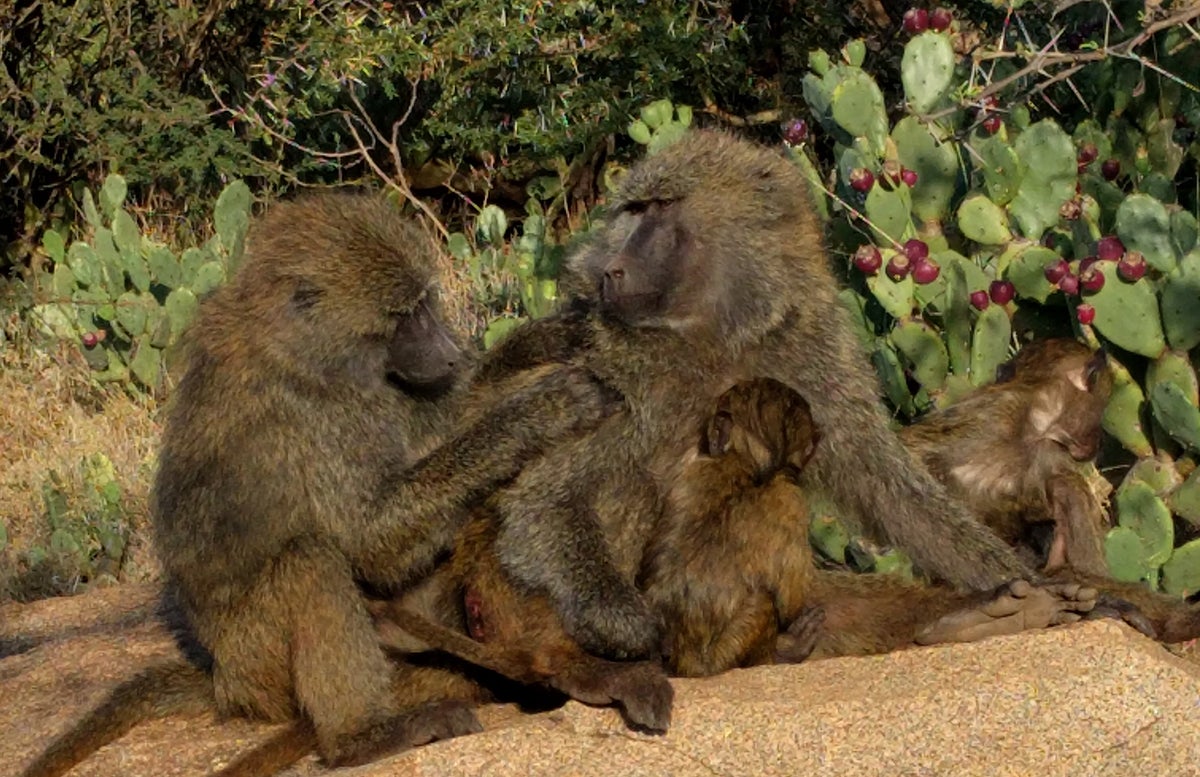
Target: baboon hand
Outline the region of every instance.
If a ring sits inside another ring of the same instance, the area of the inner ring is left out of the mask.
[[[990,600],[981,605],[964,609],[945,616],[918,631],[914,641],[923,645],[950,642],[969,642],[992,636],[1015,634],[1028,629],[1036,629],[1078,621],[1096,606],[1098,593],[1095,589],[1074,583],[1034,585],[1024,580],[1016,580],[1001,586]]]
[[[665,733],[670,723],[674,691],[663,668],[659,663],[651,661],[624,663],[592,658],[563,674],[552,678],[551,683],[555,688],[584,703],[599,705],[618,704],[627,723],[632,728],[653,733]]]
[[[775,659],[777,663],[801,663],[813,652],[820,637],[826,614],[822,607],[807,607],[788,627],[786,631],[780,634],[776,640]]]
[[[1143,634],[1153,639],[1158,639],[1157,629],[1146,615],[1133,603],[1108,593],[1101,592],[1097,599],[1095,608],[1088,613],[1084,619],[1089,620],[1104,618],[1112,618],[1121,620]]]

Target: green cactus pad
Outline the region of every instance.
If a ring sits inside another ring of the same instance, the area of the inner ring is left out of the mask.
[[[1115,223],[1117,233],[1127,250],[1141,251],[1149,265],[1163,272],[1171,271],[1176,265],[1176,258],[1171,246],[1169,216],[1163,204],[1156,199],[1144,194],[1134,194],[1127,197],[1117,211]]]
[[[1181,350],[1191,350],[1200,344],[1200,304],[1196,304],[1200,297],[1200,249],[1195,249],[1181,259],[1177,268],[1164,278],[1161,296],[1162,322],[1168,340],[1173,348]]]
[[[1012,237],[1007,215],[1004,210],[992,202],[988,197],[981,194],[975,194],[965,198],[958,209],[958,224],[964,235],[971,240],[986,245],[1001,245],[1007,243]]]
[[[93,197],[90,190],[85,188],[82,197],[82,207],[87,223],[94,228],[98,228],[103,226],[103,221],[97,208]]]
[[[1113,391],[1103,416],[1102,424],[1105,431],[1120,442],[1128,450],[1140,458],[1151,456],[1154,452],[1141,423],[1141,410],[1145,401],[1145,396],[1141,388],[1124,367],[1110,358],[1110,364],[1114,377]]]
[[[649,104],[642,108],[640,112],[641,120],[652,130],[657,129],[663,126],[672,119],[674,111],[674,107],[672,103],[669,99],[660,99]]]
[[[197,298],[191,290],[184,288],[175,288],[168,294],[163,304],[167,317],[170,321],[172,336],[177,339],[183,332],[194,316],[198,303]]]
[[[937,391],[943,387],[949,367],[949,358],[945,347],[937,332],[931,327],[920,321],[910,320],[898,324],[889,336],[896,348],[906,359],[919,383],[925,388],[931,391]]]
[[[1146,138],[1146,144],[1148,160],[1151,167],[1156,173],[1168,180],[1173,181],[1185,157],[1185,152],[1182,146],[1174,142],[1173,136],[1176,126],[1175,120],[1171,118],[1158,121],[1148,132]]]
[[[914,283],[911,274],[898,281],[893,281],[882,268],[879,273],[867,279],[867,284],[874,297],[887,312],[896,318],[905,318],[912,314],[913,306]],[[888,260],[897,253],[891,249],[881,249],[881,254],[883,258],[883,268],[887,267]]]
[[[1200,590],[1200,538],[1181,545],[1164,564],[1162,568],[1162,588],[1169,594],[1182,597],[1189,597]]]
[[[1076,126],[1073,136],[1077,146],[1082,146],[1086,141],[1095,145],[1097,150],[1097,158],[1093,164],[1098,168],[1101,163],[1112,156],[1112,144],[1107,134],[1099,124],[1094,119],[1088,119]]]
[[[912,561],[901,549],[893,548],[876,556],[874,560],[874,564],[871,571],[877,574],[895,575],[905,579],[911,580],[913,576]]]
[[[789,156],[799,168],[810,185],[813,202],[822,220],[827,223],[830,217],[828,199],[824,192],[824,185],[820,173],[809,158],[801,149],[789,149]]]
[[[1135,483],[1117,495],[1116,502],[1117,521],[1120,526],[1130,529],[1138,536],[1142,546],[1144,562],[1151,568],[1158,568],[1170,557],[1174,544],[1174,528],[1170,511],[1162,500],[1156,495],[1151,487],[1143,483]]]
[[[507,217],[502,209],[494,205],[487,205],[482,208],[476,219],[476,235],[479,240],[494,245],[501,245],[508,225]]]
[[[1163,460],[1153,457],[1140,458],[1129,470],[1118,489],[1118,495],[1136,484],[1141,483],[1147,485],[1160,497],[1167,495],[1180,484],[1181,480],[1177,471],[1169,459]]]
[[[1018,192],[1022,176],[1020,161],[1012,147],[1007,141],[997,136],[989,136],[972,145],[979,155],[978,163],[984,177],[984,186],[986,194],[996,205],[1003,206],[1008,205]]]
[[[1022,176],[1018,192],[1008,206],[1010,212],[1022,234],[1034,240],[1039,239],[1046,230],[1058,222],[1058,210],[1062,203],[1074,196],[1077,177],[1076,153],[1071,139],[1054,121],[1047,119],[1035,123],[1019,135],[1013,147],[1021,164]]]
[[[892,130],[891,137],[896,146],[898,159],[902,165],[916,172],[918,176],[917,185],[911,189],[913,214],[922,221],[941,220],[947,217],[956,186],[958,171],[958,158],[954,142],[939,143],[929,128],[919,122],[915,117],[907,116],[899,121]]]
[[[831,64],[831,60],[827,52],[821,49],[817,49],[810,52],[808,56],[808,67],[818,76],[825,76],[830,70]]]
[[[52,229],[48,229],[43,233],[42,243],[43,247],[47,254],[55,263],[59,263],[65,260],[65,241],[62,234]]]
[[[1171,382],[1163,382],[1154,386],[1149,395],[1155,419],[1172,438],[1196,451],[1200,451],[1200,409],[1189,398],[1183,389]]]
[[[906,44],[901,63],[901,76],[906,98],[912,111],[918,114],[927,113],[941,102],[953,84],[956,57],[948,36],[937,32],[927,31],[914,37]]]
[[[1183,390],[1184,394],[1193,405],[1200,405],[1200,389],[1198,385],[1196,372],[1189,359],[1187,353],[1167,350],[1156,360],[1149,365],[1145,384],[1148,390],[1152,391],[1154,387],[1161,382],[1168,381],[1173,383]]]
[[[889,191],[880,186],[874,186],[867,195],[864,207],[867,217],[875,228],[891,239],[899,242],[904,240],[913,233],[910,216],[911,206],[911,197],[907,187],[898,187]]]
[[[846,563],[846,552],[850,539],[848,532],[837,518],[814,510],[809,529],[809,535],[812,545],[824,556],[837,563],[842,564]]]
[[[180,258],[180,262],[184,277],[184,283],[189,284],[193,281],[200,268],[208,262],[212,257],[207,252],[199,248],[193,247],[185,250]]]
[[[1144,558],[1144,552],[1141,540],[1133,530],[1118,525],[1106,534],[1104,545],[1106,561],[1111,575],[1115,580],[1132,583],[1138,582],[1147,577],[1152,570]]]
[[[127,192],[127,185],[125,179],[118,174],[108,174],[99,192],[100,207],[103,214],[111,219],[124,203]]]
[[[224,270],[219,262],[211,261],[202,265],[197,269],[190,288],[198,297],[207,294],[222,284],[225,279]]]
[[[997,367],[1008,359],[1008,346],[1011,338],[1012,330],[1010,318],[1003,306],[994,304],[981,311],[976,322],[972,346],[972,353],[970,377],[973,384],[977,386],[985,385],[994,381]]]
[[[523,322],[523,319],[511,317],[499,317],[491,321],[488,325],[483,335],[483,345],[485,349],[489,349],[496,343],[503,339]]]
[[[1200,467],[1193,470],[1189,476],[1168,495],[1167,502],[1172,511],[1195,527],[1200,527]]]
[[[883,96],[873,78],[862,71],[849,70],[833,90],[831,102],[832,119],[851,136],[865,137],[877,155],[882,155],[888,133],[888,125]]]
[[[1104,274],[1106,282],[1101,290],[1086,297],[1086,301],[1094,307],[1096,312],[1094,325],[1104,337],[1124,349],[1152,358],[1157,358],[1166,346],[1158,309],[1158,300],[1152,285],[1144,278],[1134,283],[1119,282],[1115,261],[1099,261],[1092,266]]]
[[[150,344],[149,337],[141,337],[136,343],[133,355],[129,362],[129,367],[134,376],[144,385],[151,388],[157,386],[161,369],[161,352]]]
[[[943,269],[942,274],[947,283],[945,301],[942,311],[949,364],[956,376],[966,376],[970,366],[970,350],[972,326],[969,297],[972,290],[986,285],[986,279],[978,267],[956,253],[948,251],[936,254],[936,260]],[[971,280],[968,270],[973,270],[980,275],[977,279]]]
[[[1197,247],[1198,240],[1200,240],[1200,226],[1198,226],[1196,217],[1186,210],[1180,210],[1170,214],[1170,220],[1171,228],[1170,237],[1172,248],[1177,258],[1181,259]]]
[[[64,299],[70,299],[77,284],[76,276],[69,266],[64,263],[55,266],[52,275],[52,286],[55,296]]]
[[[1057,288],[1045,278],[1045,268],[1047,264],[1058,259],[1058,255],[1052,250],[1033,243],[1024,243],[1016,248],[1006,265],[1003,276],[1012,283],[1020,297],[1044,303]]]
[[[846,63],[853,67],[861,67],[865,59],[866,51],[865,43],[860,39],[853,39],[843,46],[842,51],[842,56]]]
[[[909,392],[900,359],[892,348],[886,345],[879,345],[872,354],[872,360],[881,381],[886,395],[891,403],[904,414],[911,416],[915,414],[915,407],[912,396]]]
[[[155,282],[169,289],[179,288],[183,282],[183,271],[174,254],[164,246],[155,246],[149,253],[147,257],[147,266]]]
[[[248,227],[253,197],[249,187],[244,181],[236,180],[227,185],[218,197],[214,207],[214,227],[221,244],[229,254],[231,259],[230,268],[235,269],[240,258],[241,250]]]
[[[112,221],[112,229],[115,243],[123,258],[127,263],[136,258],[140,257],[141,249],[141,233],[136,223],[126,210],[120,208],[114,215]]]
[[[844,288],[837,295],[838,301],[848,314],[852,330],[863,347],[868,351],[874,348],[875,338],[874,328],[867,319],[865,308],[867,299],[854,290],[849,288]]]
[[[125,292],[116,301],[116,323],[120,325],[130,339],[138,337],[146,331],[147,313],[148,304],[156,304],[153,299],[147,300],[137,293],[133,292]]]

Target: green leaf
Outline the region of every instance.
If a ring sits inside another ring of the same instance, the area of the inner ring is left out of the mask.
[[[965,198],[958,210],[958,220],[959,226],[965,236],[973,241],[986,245],[1002,245],[1012,239],[1007,216],[1003,209],[998,206],[985,196],[978,194]]]
[[[107,176],[100,190],[100,203],[103,213],[111,219],[124,203],[127,192],[127,184],[121,175],[113,173]]]
[[[1062,203],[1073,196],[1077,179],[1076,153],[1071,139],[1054,121],[1047,119],[1035,123],[1017,137],[1014,148],[1021,165],[1022,174],[1019,190],[1008,207],[1020,230],[1026,237],[1036,240],[1050,227],[1059,222],[1058,210]]]
[[[1162,567],[1162,587],[1169,594],[1182,597],[1189,597],[1200,590],[1200,539],[1188,542],[1176,549],[1172,555]]]
[[[1104,274],[1106,281],[1102,289],[1087,296],[1086,301],[1094,307],[1096,312],[1094,326],[1109,340],[1120,347],[1155,359],[1166,347],[1159,314],[1157,296],[1153,288],[1144,278],[1132,284],[1120,281],[1114,261],[1099,261],[1092,266]]]
[[[1137,250],[1144,255],[1148,264],[1161,271],[1168,272],[1176,266],[1176,260],[1170,239],[1170,222],[1168,214],[1162,203],[1152,197],[1142,194],[1132,194],[1126,198],[1116,212],[1116,231],[1127,250]]]
[[[918,114],[926,113],[939,104],[954,82],[954,70],[956,58],[948,36],[934,31],[928,31],[914,37],[906,44],[901,63],[901,76],[906,98],[912,111]]]

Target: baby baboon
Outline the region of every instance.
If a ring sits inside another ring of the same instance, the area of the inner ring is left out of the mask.
[[[1079,471],[1079,463],[1095,459],[1102,436],[1101,418],[1113,386],[1103,350],[1095,353],[1079,342],[1067,338],[1032,341],[1021,348],[1014,360],[999,368],[997,382],[979,389],[946,408],[930,414],[901,432],[902,441],[954,495],[966,502],[989,528],[1058,578],[1077,580],[1125,602],[1111,600],[1126,620],[1168,642],[1200,637],[1200,609],[1136,586],[1110,580],[1102,542],[1107,526],[1103,510]],[[1031,529],[1049,522],[1053,528],[1047,550],[1041,550]],[[1127,607],[1130,602],[1141,610],[1140,614]]]
[[[393,663],[382,650],[359,586],[398,591],[421,579],[450,548],[474,504],[517,473],[522,464],[556,441],[578,435],[616,408],[611,393],[579,369],[555,364],[526,369],[504,383],[504,391],[464,389],[464,353],[439,318],[433,246],[416,225],[375,196],[326,194],[274,205],[252,232],[245,264],[231,281],[204,302],[190,334],[188,361],[167,416],[152,503],[155,539],[170,585],[195,637],[212,659],[207,671],[182,662],[131,680],[108,704],[58,741],[25,772],[28,777],[55,775],[146,716],[214,704],[220,713],[280,721],[302,716],[311,724],[321,755],[330,764],[359,763],[411,745],[479,729],[471,710],[453,699],[476,692],[449,673]],[[117,699],[142,699],[121,707]]]
[[[806,397],[823,439],[803,477],[820,484],[909,552],[922,569],[956,586],[985,590],[1032,573],[1008,546],[983,526],[911,457],[891,430],[878,397],[877,379],[836,298],[837,286],[825,255],[807,181],[783,155],[719,132],[695,131],[632,168],[613,197],[609,221],[570,262],[570,285],[598,300],[598,312],[589,317],[594,343],[581,361],[625,397],[628,410],[604,421],[596,431],[556,448],[529,466],[497,499],[502,521],[496,548],[506,571],[523,587],[549,594],[571,634],[593,653],[618,658],[654,655],[661,637],[650,609],[633,587],[650,530],[661,511],[665,492],[719,396],[736,382],[752,377],[773,378]]]
[[[808,510],[796,479],[820,443],[806,401],[777,380],[761,379],[740,383],[722,395],[704,436],[704,451],[684,468],[670,488],[662,521],[654,532],[639,583],[665,625],[665,656],[673,673],[688,676],[713,674],[734,667],[819,657],[873,653],[933,642],[965,641],[1076,620],[1094,604],[1094,592],[1064,584],[1051,593],[1025,585],[1004,586],[997,594],[960,594],[944,587],[929,587],[879,575],[841,575],[816,569],[808,539]]]

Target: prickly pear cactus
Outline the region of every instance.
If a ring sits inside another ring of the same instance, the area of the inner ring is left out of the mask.
[[[120,175],[109,174],[95,199],[86,189],[82,197],[85,217],[91,231],[90,240],[77,240],[68,247],[63,233],[47,229],[41,244],[53,263],[53,270],[39,281],[39,294],[48,299],[34,308],[33,319],[48,334],[78,343],[96,381],[116,381],[150,390],[160,387],[165,350],[174,345],[193,316],[199,298],[221,284],[241,259],[252,199],[248,187],[239,180],[228,185],[217,200],[214,216],[215,235],[205,246],[188,249],[180,254],[142,234],[131,214],[123,208],[128,186]]]
[[[1106,345],[1115,387],[1103,421],[1105,431],[1136,460],[1113,503],[1116,525],[1105,541],[1113,574],[1179,594],[1200,589],[1200,540],[1174,547],[1176,520],[1200,529],[1200,402],[1196,372],[1200,358],[1200,238],[1193,182],[1200,159],[1200,144],[1185,126],[1200,126],[1200,97],[1168,78],[1145,90],[1137,63],[1111,59],[1079,74],[1105,95],[1093,116],[1073,127],[1030,115],[1032,105],[1004,104],[1005,91],[978,84],[979,71],[955,52],[956,26],[913,24],[899,65],[906,113],[890,124],[885,107],[902,103],[877,89],[864,48],[850,43],[838,55],[812,52],[803,97],[832,148],[833,176],[821,176],[802,147],[790,151],[824,194],[834,248],[849,257],[845,269],[850,287],[842,296],[879,373],[886,397],[903,419],[953,400],[966,386],[987,384],[1022,336],[1071,333],[1095,347]],[[1193,70],[1194,46],[1165,31],[1179,46],[1158,65],[1180,74]],[[1152,469],[1172,476],[1146,479]]]

